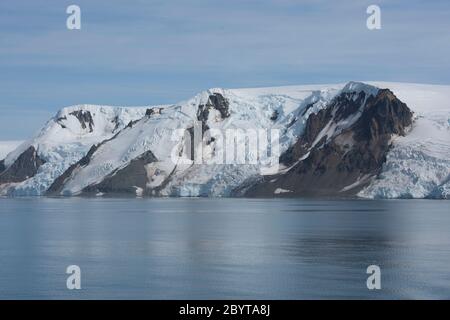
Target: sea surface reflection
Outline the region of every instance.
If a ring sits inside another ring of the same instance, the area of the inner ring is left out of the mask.
[[[0,202],[0,298],[5,299],[132,299],[254,299],[417,298],[450,298],[450,201],[404,200],[393,201],[296,199],[163,199],[19,198],[15,199],[3,198]],[[369,291],[366,286],[366,267],[373,264],[380,265],[382,273],[382,290]],[[65,269],[70,265],[79,265],[82,271],[82,290],[67,290]]]

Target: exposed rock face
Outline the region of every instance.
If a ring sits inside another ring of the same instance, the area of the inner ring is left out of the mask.
[[[115,116],[113,120],[111,121],[114,125],[113,133],[114,132],[116,132],[119,128],[120,127],[119,116]]]
[[[88,165],[90,161],[92,156],[98,148],[100,144],[98,145],[93,145],[85,156],[76,163],[72,165],[60,176],[56,179],[48,189],[46,193],[48,195],[58,195],[62,192],[65,182],[75,173],[78,168]]]
[[[279,113],[279,112],[275,110],[270,118],[270,120],[275,121],[278,119]]]
[[[68,119],[67,118],[66,116],[62,116],[64,117],[59,117],[56,121],[61,127],[62,128],[64,129],[67,128],[66,125],[65,126],[62,122]]]
[[[21,182],[29,178],[34,176],[37,172],[40,166],[45,163],[38,155],[36,150],[33,145],[26,150],[15,160],[13,164],[6,168],[3,160],[0,166],[0,184],[16,182]]]
[[[397,184],[396,174],[386,174],[391,159],[399,159],[392,167],[393,172],[411,172],[411,185],[415,185],[417,177],[428,179],[422,185],[435,183],[423,197],[449,198],[450,191],[446,159],[418,159],[414,169],[404,163],[404,154],[416,157],[415,148],[409,148],[410,139],[392,139],[398,135],[404,135],[412,122],[412,112],[391,91],[379,89],[369,84],[351,82],[321,89],[300,87],[296,88],[279,88],[230,90],[214,89],[179,104],[141,108],[138,112],[122,109],[116,111],[101,107],[70,107],[59,112],[41,134],[0,162],[0,194],[24,195],[31,190],[40,196],[46,189],[48,195],[130,194],[141,196],[247,196],[252,197],[321,196],[360,196],[374,185],[390,177],[388,189]],[[239,165],[206,163],[226,147],[216,136],[200,135],[200,122],[204,132],[210,127],[219,130],[255,128],[280,129],[281,169],[269,177],[260,170],[262,163]],[[174,153],[195,160],[199,153],[199,135],[202,140],[203,164],[174,161]],[[394,87],[393,91],[415,108],[416,102]],[[429,177],[420,170],[432,160],[431,171],[439,173]],[[424,112],[420,111],[411,135],[413,139]],[[174,130],[186,129],[182,139],[173,139]],[[439,113],[439,126],[450,117],[442,118]],[[404,197],[401,184],[397,193]],[[383,183],[378,194],[385,192]],[[425,154],[430,149],[420,147]],[[43,159],[49,161],[42,168]],[[448,135],[443,131],[444,142]],[[35,145],[21,154],[31,144]],[[427,146],[429,138],[422,143]],[[40,158],[34,149],[39,149]]]
[[[131,193],[135,194],[145,190],[148,182],[148,175],[145,166],[150,163],[157,161],[157,159],[151,151],[148,151],[134,159],[125,167],[117,170],[109,175],[100,183],[86,187],[83,191],[85,193]]]
[[[92,116],[90,112],[91,111],[79,110],[71,113],[70,114],[75,116],[79,121],[83,129],[89,128],[89,132],[92,132],[94,124]]]
[[[136,190],[139,189],[145,190],[148,180],[145,165],[157,161],[157,159],[151,151],[147,151],[140,156],[130,161],[128,165],[113,172],[106,177],[100,183],[86,187],[83,191],[84,194],[95,193],[131,193],[136,194]],[[47,191],[47,195],[60,195],[63,191],[65,183],[81,168],[88,165],[97,150],[105,142],[93,146],[86,155],[78,162],[69,167],[61,176],[57,178]]]
[[[226,98],[225,98],[219,93],[215,93],[210,95],[208,101],[205,105],[201,104],[199,105],[197,115],[197,119],[205,124],[208,119],[211,108],[219,111],[222,119],[228,118],[230,116],[229,109],[229,103]]]
[[[220,112],[222,119],[228,118],[230,116],[229,107],[229,103],[227,99],[223,97],[220,93],[213,93],[215,94],[209,96],[210,103],[212,104],[212,107]]]
[[[162,113],[163,109],[164,108],[148,108],[146,111],[145,115],[151,117],[151,116],[156,114],[159,115]]]
[[[273,176],[266,176],[244,191],[245,196],[294,196],[355,194],[380,172],[394,135],[404,135],[406,128],[412,124],[412,113],[407,106],[403,103],[388,89],[382,89],[375,96],[362,92],[346,92],[339,95],[324,109],[308,118],[304,132],[297,142],[280,157],[280,161],[289,168],[286,172]]]
[[[6,168],[4,164],[4,160],[1,160],[0,163],[0,175]]]

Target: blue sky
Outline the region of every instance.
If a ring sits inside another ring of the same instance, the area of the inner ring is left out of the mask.
[[[354,0],[333,1],[311,0],[221,0],[132,0],[126,1],[104,0],[38,0],[30,1],[0,1],[0,140],[27,139],[60,108],[69,105],[85,103],[117,105],[144,105],[176,102],[187,98],[202,90],[212,87],[232,88],[297,84],[342,82],[350,80],[374,80],[450,84],[450,4],[447,0],[425,1],[376,1]],[[82,15],[82,30],[69,31],[66,27],[66,7],[71,4],[80,5]],[[382,30],[369,31],[366,27],[366,7],[374,3],[381,7]]]

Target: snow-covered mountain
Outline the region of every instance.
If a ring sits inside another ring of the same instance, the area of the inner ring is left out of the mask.
[[[142,117],[146,111],[146,107],[119,107],[84,105],[78,105],[64,108],[48,121],[36,136],[20,145],[5,158],[0,164],[0,194],[17,195],[42,195],[56,178],[62,174],[69,166],[82,158],[93,145],[111,137],[122,129],[129,123]],[[39,167],[32,163],[36,161],[40,163]],[[38,159],[32,159],[35,152]],[[6,169],[1,173],[2,165]]]
[[[313,194],[350,195],[373,198],[450,198],[450,86],[444,86],[375,82],[345,84],[295,86],[249,89],[210,89],[186,101],[172,105],[148,107],[126,108],[84,105],[64,108],[48,122],[37,136],[21,145],[0,162],[0,195],[64,195],[129,193],[140,196],[297,196]],[[229,152],[221,135],[205,137],[203,143],[195,142],[195,133],[199,123],[201,133],[256,132],[277,132],[280,141],[277,147],[269,145],[268,154],[278,150],[280,165],[264,173],[262,161],[266,156],[251,147],[255,144],[261,147],[261,135],[254,142],[251,135],[235,136],[237,144],[243,143],[247,150],[244,163],[217,162],[221,155],[224,160]],[[202,162],[196,160],[200,149]],[[174,132],[186,132],[177,137]]]
[[[411,131],[405,136],[396,138],[383,166],[383,170],[377,178],[365,189],[360,192],[358,196],[373,198],[450,198],[450,86],[394,83],[370,83],[382,87],[389,87],[400,100],[406,103],[415,114],[415,119]]]

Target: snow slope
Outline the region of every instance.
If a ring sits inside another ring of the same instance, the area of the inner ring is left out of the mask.
[[[78,105],[61,109],[53,118],[49,120],[37,135],[30,140],[23,143],[5,158],[5,165],[7,166],[13,163],[17,157],[29,147],[34,146],[40,156],[46,163],[40,167],[38,173],[33,177],[23,182],[19,183],[0,186],[0,194],[17,195],[40,195],[44,193],[55,179],[65,171],[69,166],[82,158],[93,145],[111,137],[132,121],[142,118],[146,112],[146,107],[119,107],[88,105]],[[89,112],[92,119],[92,128],[87,124],[83,125],[74,112]]]
[[[151,107],[128,108],[85,105],[65,108],[52,118],[35,138],[23,144],[8,156],[5,161],[8,166],[30,145],[34,145],[45,162],[36,176],[16,185],[3,187],[11,195],[40,195],[70,166],[82,158],[93,145],[104,141],[95,152],[88,165],[78,168],[64,185],[62,194],[71,195],[80,193],[85,187],[99,183],[108,175],[128,165],[130,161],[148,151],[152,152],[159,161],[148,165],[146,169],[151,180],[149,188],[160,187],[159,195],[186,196],[227,196],[231,191],[249,178],[260,175],[259,166],[254,164],[236,165],[225,164],[187,165],[171,162],[171,150],[181,150],[184,142],[172,139],[173,130],[190,128],[197,117],[198,106],[207,102],[211,94],[222,94],[229,102],[229,117],[222,118],[217,110],[212,110],[206,122],[209,128],[223,130],[236,128],[243,129],[280,129],[280,154],[292,145],[303,131],[309,115],[323,109],[341,90],[356,91],[362,90],[373,94],[379,88],[388,88],[414,112],[416,119],[407,137],[396,137],[380,176],[358,194],[362,197],[373,198],[448,198],[450,194],[450,86],[381,82],[351,83],[347,84],[311,85],[240,89],[224,89],[216,88],[205,91],[188,100],[169,106],[161,106],[162,112],[145,117],[145,110]],[[78,111],[88,111],[92,113],[92,130],[72,113]],[[222,146],[213,143],[211,148],[218,152]],[[126,125],[131,121],[135,121],[131,127]],[[161,183],[170,176],[168,183]],[[249,158],[257,157],[250,153]]]
[[[407,136],[395,139],[393,148],[389,153],[382,173],[379,178],[373,181],[370,186],[360,192],[359,196],[373,198],[450,198],[450,86],[382,82],[368,82],[378,87],[391,89],[398,98],[407,104],[409,108],[415,112],[416,120]]]
[[[4,159],[8,154],[19,146],[24,141],[0,141],[0,160]]]
[[[159,159],[158,163],[152,164],[146,169],[150,172],[158,172],[159,177],[154,177],[150,187],[158,187],[170,175],[170,182],[162,188],[159,195],[183,196],[226,196],[249,177],[259,173],[259,166],[254,164],[234,165],[230,164],[211,164],[177,165],[172,162],[170,156],[172,150],[181,148],[184,141],[173,141],[172,134],[175,129],[188,129],[196,118],[199,104],[207,104],[209,96],[217,93],[222,95],[228,100],[230,116],[222,120],[217,110],[211,111],[206,124],[210,129],[219,129],[223,132],[229,129],[279,129],[281,133],[280,152],[284,151],[295,141],[302,130],[308,115],[319,110],[337,93],[343,88],[344,84],[326,86],[300,86],[272,88],[227,90],[216,88],[203,92],[189,100],[166,108],[158,115],[142,119],[131,127],[125,129],[113,139],[100,146],[88,165],[79,169],[76,173],[66,184],[62,194],[69,195],[78,194],[87,186],[101,182],[108,174],[127,165],[132,159],[150,150]],[[304,116],[299,116],[310,103],[314,105]],[[223,149],[221,145],[213,143],[216,154]],[[269,119],[276,111],[278,115],[276,120]],[[250,153],[248,157],[253,159],[258,156]],[[294,126],[287,126],[297,118]]]

